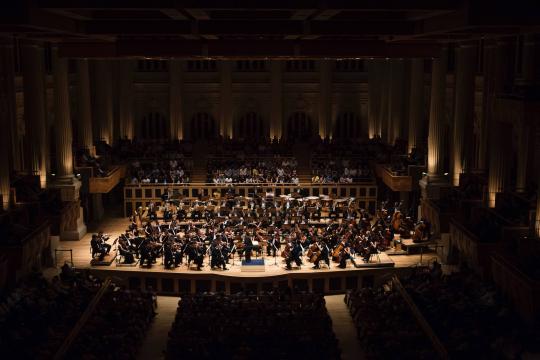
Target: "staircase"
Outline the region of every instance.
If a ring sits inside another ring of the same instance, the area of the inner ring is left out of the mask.
[[[293,146],[293,155],[296,159],[298,163],[297,170],[297,174],[301,185],[307,185],[311,184],[311,149],[308,143],[298,143]]]
[[[193,152],[193,167],[191,170],[191,183],[206,183],[207,179],[207,147],[204,142],[194,143]]]

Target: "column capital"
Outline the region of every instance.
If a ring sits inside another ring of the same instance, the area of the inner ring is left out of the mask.
[[[58,189],[60,192],[61,201],[66,202],[79,201],[79,191],[81,187],[81,183],[78,179],[73,176],[64,176],[55,179],[50,185],[49,187],[54,189]]]

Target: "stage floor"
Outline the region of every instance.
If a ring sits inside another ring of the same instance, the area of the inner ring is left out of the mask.
[[[212,270],[207,262],[209,258],[205,257],[204,266],[201,271],[195,270],[195,266],[190,269],[184,264],[174,269],[168,270],[162,264],[162,259],[157,259],[156,264],[149,268],[146,267],[119,265],[114,261],[109,265],[91,266],[90,240],[93,233],[89,232],[80,241],[60,241],[57,247],[58,250],[72,250],[73,260],[73,265],[78,268],[84,268],[103,271],[110,273],[115,271],[124,272],[160,273],[164,274],[193,275],[202,274],[227,277],[268,277],[281,276],[289,274],[327,274],[344,275],[344,272],[353,272],[380,268],[409,267],[418,264],[421,260],[425,264],[437,254],[409,255],[390,256],[385,253],[379,254],[379,258],[374,255],[369,263],[365,263],[357,257],[357,268],[348,261],[346,269],[337,268],[337,263],[331,262],[330,270],[321,262],[321,269],[312,269],[313,264],[306,261],[299,269],[293,266],[293,270],[286,270],[284,260],[279,256],[275,258],[265,256],[264,272],[250,272],[242,271],[239,259],[237,257],[228,264],[228,270]],[[100,231],[111,235],[111,239],[115,239],[126,230],[128,223],[127,218],[105,218],[99,226],[93,229],[95,232]],[[57,252],[57,266],[61,266],[65,260],[70,260],[68,251]]]

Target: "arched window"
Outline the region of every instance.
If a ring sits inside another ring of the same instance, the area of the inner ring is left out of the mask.
[[[358,115],[352,112],[344,112],[339,114],[336,120],[334,128],[334,132],[333,137],[337,139],[342,139],[359,138],[361,134],[361,128],[360,119]]]
[[[308,140],[313,135],[314,131],[313,122],[310,116],[303,112],[295,112],[287,119],[287,138],[295,140]]]
[[[191,120],[191,138],[194,140],[213,139],[218,137],[218,125],[213,116],[205,112],[199,112],[194,115]]]
[[[261,115],[255,112],[248,112],[238,119],[236,123],[235,130],[235,137],[243,139],[258,139],[266,137],[267,133],[264,122]]]
[[[140,132],[141,136],[140,137],[145,140],[162,141],[168,139],[168,122],[164,115],[157,112],[151,112],[144,116],[141,122]]]

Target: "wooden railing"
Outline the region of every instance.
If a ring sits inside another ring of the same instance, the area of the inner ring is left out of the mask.
[[[305,190],[308,196],[333,195],[340,197],[354,197],[359,207],[375,211],[377,196],[377,187],[375,183],[371,182],[367,183],[347,184],[310,184],[302,185],[281,183],[273,184],[249,184],[245,183],[231,184],[218,184],[198,183],[176,184],[149,184],[127,185],[124,188],[124,212],[125,216],[131,215],[135,209],[141,206],[144,207],[152,202],[159,206],[162,201],[161,197],[167,189],[178,193],[184,197],[191,198],[196,198],[200,196],[213,196],[217,193],[220,196],[224,196],[231,191],[236,195],[241,196],[249,196],[249,194],[264,192],[272,192],[276,197],[282,195],[289,194],[301,190]]]
[[[389,188],[394,191],[412,191],[413,187],[413,181],[411,176],[405,175],[399,175],[395,174],[390,170],[386,164],[376,164],[376,173]]]
[[[89,180],[89,193],[108,193],[119,183],[121,179],[125,177],[126,168],[123,164],[119,166],[115,166],[113,170],[107,176],[103,177],[98,177],[92,176]]]
[[[85,310],[56,353],[53,359],[64,359],[70,347],[77,337],[80,331],[86,323],[96,308],[99,303],[101,299],[108,289],[111,282],[110,278],[106,278],[103,283],[101,287],[98,291]]]
[[[399,279],[394,275],[392,279],[393,286],[396,288],[413,315],[420,327],[429,338],[434,348],[438,352],[440,359],[448,359],[448,353],[446,349],[431,327],[418,308],[412,299],[404,288]]]

